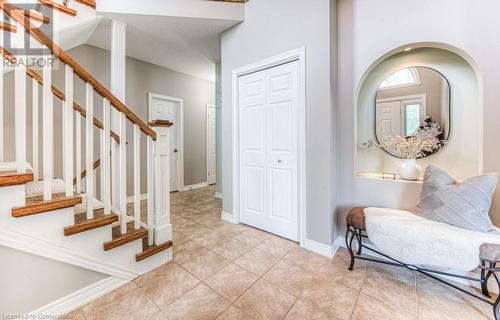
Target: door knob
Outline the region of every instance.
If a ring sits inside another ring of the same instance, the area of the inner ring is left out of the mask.
[[[282,163],[282,160],[277,160],[278,163]]]
[[[177,153],[178,151],[178,149],[174,149],[174,153]]]

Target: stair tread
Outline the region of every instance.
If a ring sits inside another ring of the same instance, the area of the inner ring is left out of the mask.
[[[119,220],[119,216],[112,212],[109,214],[104,214],[104,209],[94,209],[94,218],[90,219],[87,219],[86,212],[84,213],[75,214],[75,221],[74,225],[68,226],[64,228],[64,235],[67,236],[72,235],[93,229],[107,225],[111,224]]]
[[[11,171],[0,171],[0,187],[13,186],[18,185],[22,185],[28,183],[33,180],[33,173],[30,169],[25,173],[18,173],[14,170],[9,170]]]
[[[43,180],[38,180],[40,181],[32,181],[26,184],[26,197],[29,198],[41,196],[43,196],[44,192],[44,187],[45,185]],[[52,187],[51,185],[52,194],[56,194],[65,193],[65,182],[61,179],[52,179]]]
[[[127,231],[124,235],[120,233],[120,226],[114,227],[112,230],[112,240],[104,243],[104,250],[107,251],[133,241],[146,237],[148,234],[148,230],[142,227],[138,228],[139,229],[134,229],[134,222],[128,222],[127,225]]]
[[[158,245],[150,245],[149,246],[147,237],[143,238],[143,251],[140,253],[136,254],[136,260],[137,262],[141,261],[158,253],[168,249],[172,247],[173,246],[172,241],[168,241],[162,244]]]
[[[73,195],[68,197],[60,194],[53,197],[53,199],[45,201],[42,199],[33,197],[28,200],[28,198],[25,206],[23,206],[12,208],[12,217],[22,217],[36,214],[70,207],[73,207],[82,202],[80,195]]]

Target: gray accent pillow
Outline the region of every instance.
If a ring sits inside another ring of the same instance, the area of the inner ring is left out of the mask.
[[[433,165],[429,165],[426,170],[424,177],[423,185],[420,196],[420,200],[415,213],[425,218],[472,230],[476,231],[491,232],[498,233],[498,229],[494,227],[489,216],[489,211],[496,186],[498,177],[497,173],[493,173],[475,177],[459,182],[453,177],[443,170]]]

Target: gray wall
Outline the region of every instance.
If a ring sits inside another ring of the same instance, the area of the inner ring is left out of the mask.
[[[0,245],[0,312],[5,314],[12,313],[17,314],[30,312],[36,309],[83,288],[104,279],[108,276],[97,272],[96,272],[53,260],[6,247]]]
[[[216,65],[216,192],[222,194],[222,163],[221,159],[222,149],[222,134],[221,126],[222,114],[222,92],[221,69],[221,65],[220,63]]]
[[[126,105],[142,119],[147,123],[148,107],[147,92],[151,92],[178,97],[184,99],[184,180],[186,186],[206,181],[206,104],[215,104],[215,83],[197,78],[131,58],[127,58]],[[99,81],[109,88],[110,74],[109,52],[89,45],[83,45],[69,51],[70,55],[83,66]],[[5,77],[5,146],[6,158],[14,162],[14,102],[13,98],[14,86],[14,76],[12,72]],[[61,102],[55,98],[54,111],[54,167],[56,177],[62,177],[62,133]],[[128,195],[133,195],[133,128],[131,123],[127,121],[127,139],[128,143],[127,158],[127,168],[128,172],[127,191]],[[146,193],[146,141],[143,134],[141,153],[141,192]],[[28,87],[28,106],[27,110],[28,124],[28,162],[32,160],[31,147],[31,81]],[[85,108],[85,87],[83,82],[75,76],[74,88],[76,101]],[[64,71],[62,66],[58,71],[53,72],[53,83],[64,92]],[[102,119],[102,98],[96,93],[94,99],[95,116]],[[94,132],[94,159],[99,158],[99,133],[97,128]],[[40,150],[43,142],[40,130],[39,141]],[[42,131],[41,120],[41,97],[40,101],[40,129]],[[84,147],[85,136],[84,128],[82,136]],[[82,158],[86,154],[82,149]],[[40,153],[40,162],[43,157]],[[99,181],[99,175],[95,178]]]
[[[328,245],[333,241],[333,162],[331,157],[333,150],[332,80],[330,70],[331,62],[331,36],[330,11],[334,9],[334,1],[322,0],[297,0],[293,1],[283,0],[251,0],[245,5],[245,21],[222,34],[222,162],[223,166],[222,179],[222,188],[224,196],[223,211],[230,214],[233,212],[233,195],[232,136],[238,134],[232,131],[232,112],[237,106],[232,105],[231,71],[235,68],[262,60],[284,52],[305,46],[306,50],[306,109],[307,213],[307,238]]]

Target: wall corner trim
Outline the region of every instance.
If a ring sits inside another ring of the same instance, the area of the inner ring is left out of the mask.
[[[182,187],[183,188],[179,191],[190,191],[196,189],[205,187],[209,186],[208,182],[205,181],[200,183],[189,185]]]
[[[130,280],[120,278],[112,276],[106,278],[72,293],[37,309],[29,313],[29,315],[34,315],[39,318],[42,316],[59,316],[64,315],[118,288],[128,283]]]
[[[329,245],[327,245],[309,239],[305,239],[305,244],[302,246],[306,249],[313,252],[326,257],[331,258],[334,256],[339,247],[336,243],[338,241],[336,241]]]
[[[225,221],[235,224],[237,223],[233,214],[222,211],[221,214],[221,218],[224,222]]]
[[[220,192],[215,192],[214,195],[214,197],[218,199],[223,200],[223,198],[224,198],[222,193]]]

